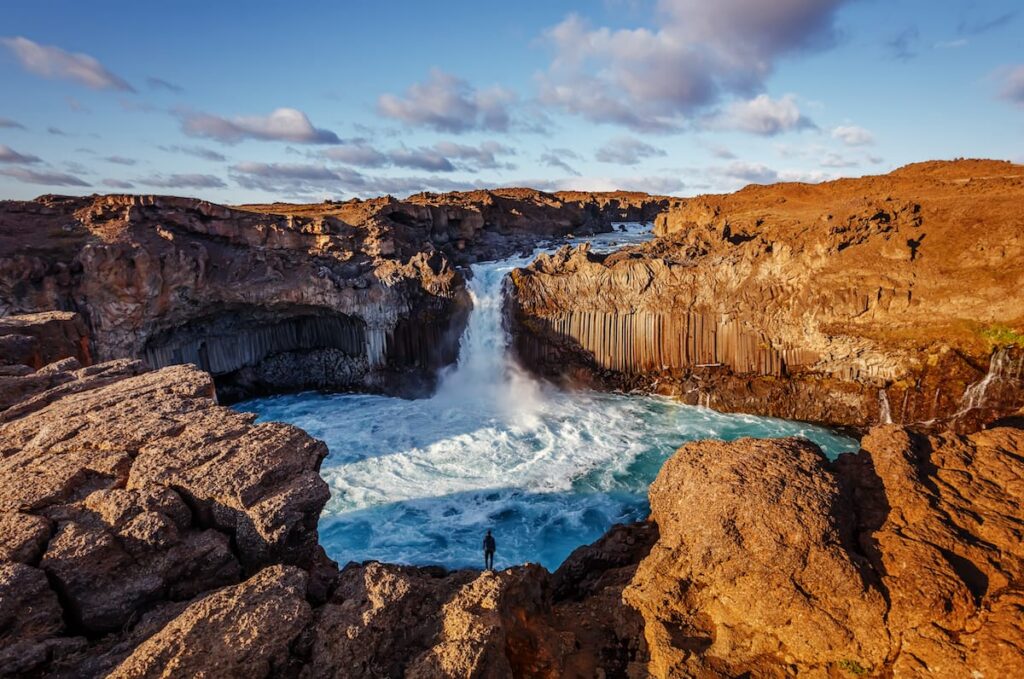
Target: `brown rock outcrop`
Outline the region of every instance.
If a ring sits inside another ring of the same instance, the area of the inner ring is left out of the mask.
[[[1024,405],[1024,317],[1019,292],[1024,282],[1024,226],[1019,207],[1024,195],[1024,167],[989,160],[912,165],[889,175],[811,185],[752,186],[734,194],[679,200],[659,218],[655,242],[601,257],[584,249],[565,250],[513,273],[511,316],[516,350],[524,363],[544,375],[616,388],[653,390],[714,408],[861,427],[890,422],[909,424],[948,421],[968,432]]]
[[[84,366],[92,363],[87,329],[80,315],[72,312],[58,311],[47,311],[38,313],[16,316],[0,317],[0,365],[25,365],[37,369],[64,358],[75,358]]]
[[[88,326],[96,359],[143,358],[152,367],[191,362],[217,376],[224,397],[307,388],[398,389],[404,380],[428,386],[438,368],[454,360],[468,302],[460,277],[440,254],[426,250],[417,240],[395,245],[394,236],[379,228],[350,225],[332,217],[296,218],[232,209],[192,199],[146,196],[109,196],[84,198],[43,197],[34,202],[0,202],[0,315],[60,308],[76,308]]]
[[[693,443],[683,447],[665,466],[651,489],[652,521],[658,524],[661,538],[641,564],[623,596],[642,614],[653,676],[827,676],[843,671],[874,676],[921,677],[1016,676],[1024,671],[1024,609],[1021,605],[1024,508],[1020,486],[1024,467],[1017,452],[1024,446],[1024,431],[1004,427],[971,435],[928,437],[892,426],[872,430],[859,453],[830,464],[812,444],[796,440]]]
[[[316,521],[329,493],[317,470],[327,448],[295,428],[277,424],[252,425],[253,417],[215,405],[211,377],[193,367],[179,366],[142,374],[137,362],[123,361],[60,372],[59,384],[0,412],[0,562],[11,591],[0,596],[0,626],[20,650],[3,649],[19,657],[11,672],[27,672],[49,665],[60,675],[76,653],[90,656],[85,676],[100,675],[146,637],[131,637],[142,619],[167,621],[179,613],[173,607],[240,580],[266,566],[292,564],[310,572],[290,587],[309,612],[304,598],[324,589],[323,583],[306,583],[307,579],[322,580],[323,553],[317,542]],[[115,642],[120,633],[136,640],[128,647]],[[36,605],[49,622],[32,622]],[[22,587],[39,603],[24,604]]]
[[[1006,425],[969,435],[924,436],[896,426],[873,429],[860,452],[829,463],[811,443],[799,440],[692,443],[669,459],[651,490],[651,521],[613,528],[597,543],[577,549],[554,575],[529,564],[495,574],[363,563],[338,572],[316,543],[316,521],[328,494],[317,473],[324,447],[290,426],[251,423],[251,418],[214,405],[210,377],[189,366],[139,373],[139,365],[126,361],[68,371],[60,384],[0,413],[0,674],[66,677],[131,676],[475,677],[810,676],[1011,676],[1024,670],[1023,431]]]
[[[214,592],[193,602],[168,624],[140,645],[108,675],[112,679],[137,679],[175,676],[250,679],[254,677],[280,676],[295,670],[289,654],[289,646],[306,625],[310,616],[310,607],[305,598],[305,572],[293,567],[270,566],[243,583]]]

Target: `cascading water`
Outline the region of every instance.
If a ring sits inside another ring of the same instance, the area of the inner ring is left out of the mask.
[[[985,407],[989,394],[993,387],[1004,382],[1013,382],[1020,383],[1024,377],[1024,358],[1013,359],[1010,349],[1004,347],[992,352],[988,371],[981,380],[968,386],[961,399],[961,408],[953,415],[954,419],[965,415],[971,411]]]
[[[433,398],[412,401],[381,396],[308,393],[249,401],[236,407],[258,413],[260,420],[287,421],[326,441],[331,451],[321,472],[333,491],[320,523],[321,544],[339,562],[370,560],[459,567],[481,565],[480,543],[486,528],[492,528],[498,541],[497,566],[533,561],[554,569],[576,547],[599,538],[613,523],[639,520],[647,514],[646,491],[666,458],[683,442],[707,438],[806,436],[832,455],[856,448],[856,442],[821,428],[795,422],[742,415],[725,415],[705,408],[682,406],[667,399],[588,392],[565,392],[537,382],[519,368],[509,354],[502,324],[502,283],[506,272],[529,261],[527,257],[474,265],[469,287],[475,305],[461,343],[459,364],[445,375]],[[593,239],[595,250],[648,237],[636,227],[630,234],[610,234]]]

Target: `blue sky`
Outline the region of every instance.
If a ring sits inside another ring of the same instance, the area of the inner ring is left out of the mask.
[[[127,3],[35,0],[5,3],[0,46],[0,198],[29,198],[44,193],[170,193],[233,203],[276,199],[298,201],[518,184],[543,188],[637,189],[681,195],[732,190],[750,182],[807,181],[885,172],[911,161],[964,156],[1024,160],[1024,15],[1019,0],[663,0],[342,3],[224,2]]]

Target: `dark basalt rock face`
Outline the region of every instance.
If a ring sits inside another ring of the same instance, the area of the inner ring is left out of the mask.
[[[651,391],[674,395],[689,404],[861,428],[891,422],[930,427],[946,423],[968,432],[1024,406],[1024,321],[1019,290],[1024,283],[1024,229],[1019,206],[1024,197],[1021,166],[984,160],[914,165],[889,175],[821,184],[750,187],[735,194],[678,200],[658,219],[655,242],[603,256],[569,248],[513,273],[509,314],[516,352],[526,367],[553,379],[614,389]]]

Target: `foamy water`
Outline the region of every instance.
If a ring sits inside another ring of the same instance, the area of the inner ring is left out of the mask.
[[[535,380],[516,365],[507,352],[507,339],[501,326],[502,282],[508,271],[527,262],[527,257],[474,265],[469,287],[475,305],[461,343],[459,365],[444,375],[437,393],[430,399],[409,400],[380,396],[307,393],[254,400],[236,406],[259,415],[260,421],[287,421],[324,440],[331,451],[321,471],[332,492],[320,522],[321,542],[331,557],[341,562],[372,560],[457,567],[482,565],[480,542],[486,529],[492,528],[498,542],[497,567],[532,561],[555,569],[575,547],[594,541],[614,523],[638,520],[647,515],[646,490],[666,458],[685,441],[713,438],[804,436],[816,442],[830,455],[856,449],[856,442],[819,427],[776,419],[720,413],[659,398],[583,392],[565,392]],[[594,239],[595,250],[644,239],[650,232],[633,225],[629,234],[607,234]]]

